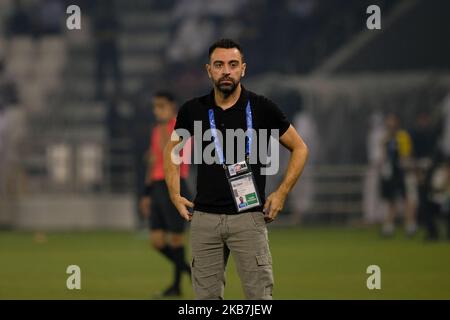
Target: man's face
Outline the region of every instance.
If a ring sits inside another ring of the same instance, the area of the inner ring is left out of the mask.
[[[159,122],[164,123],[169,121],[174,115],[174,103],[168,100],[167,98],[163,97],[154,97],[153,100],[153,112],[157,122]]]
[[[232,48],[228,49],[222,48],[217,48],[212,53],[210,59],[210,63],[206,65],[207,72],[213,83],[214,87],[226,95],[232,94],[239,84],[241,79],[245,73],[246,64],[242,60],[242,56],[237,48]]]
[[[388,114],[385,119],[386,127],[387,128],[389,132],[393,133],[397,131],[399,128],[399,121],[398,117],[394,114]]]

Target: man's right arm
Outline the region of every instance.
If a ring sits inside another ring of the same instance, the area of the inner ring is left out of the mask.
[[[194,204],[185,198],[181,196],[180,191],[180,171],[179,164],[175,163],[172,158],[180,156],[175,154],[172,156],[174,148],[176,148],[178,144],[182,142],[181,140],[175,141],[169,140],[165,147],[164,152],[164,167],[165,179],[168,189],[171,200],[174,205],[182,217],[188,221],[190,221],[192,217],[187,208],[188,207],[194,208]]]

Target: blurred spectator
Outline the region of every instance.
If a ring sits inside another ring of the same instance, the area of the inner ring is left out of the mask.
[[[416,121],[415,126],[411,132],[411,135],[413,143],[413,150],[415,169],[415,178],[414,182],[417,186],[416,187],[417,193],[416,197],[418,212],[418,217],[420,221],[427,215],[430,208],[427,197],[428,197],[429,189],[427,185],[425,185],[427,181],[426,177],[427,173],[431,166],[433,161],[433,157],[437,151],[436,148],[438,137],[438,132],[432,124],[431,118],[428,112],[422,111],[416,115]]]
[[[383,225],[382,234],[385,236],[392,236],[395,230],[395,222],[397,210],[397,200],[399,200],[400,204],[404,211],[404,217],[406,232],[409,237],[416,233],[417,229],[414,206],[412,200],[407,193],[405,180],[407,171],[410,163],[412,152],[412,143],[410,135],[400,127],[400,120],[397,114],[391,112],[385,117],[386,135],[383,141],[383,160],[381,170],[381,191],[382,197],[387,203],[389,208]]]
[[[373,223],[382,222],[383,217],[380,213],[385,212],[380,195],[380,166],[383,156],[382,142],[386,134],[383,119],[383,115],[379,112],[374,112],[370,118],[370,124],[367,142],[368,168],[365,179],[363,197],[364,217],[365,223]]]
[[[114,82],[115,94],[120,96],[122,87],[121,82],[122,78],[120,64],[120,51],[118,45],[120,27],[116,11],[115,1],[100,0],[95,3],[93,28],[96,46],[96,97],[99,101],[105,99],[105,85],[107,78],[107,72],[112,71]]]
[[[164,148],[168,141],[175,125],[176,119],[176,104],[175,99],[172,93],[168,91],[159,91],[154,94],[153,101],[153,111],[156,122],[151,131],[149,147],[147,153],[147,170],[144,190],[140,205],[142,215],[148,220],[149,231],[149,239],[153,247],[161,254],[167,258],[174,264],[174,279],[171,285],[162,294],[164,297],[181,295],[181,277],[184,272],[190,275],[190,269],[185,259],[184,233],[186,224],[170,200],[168,189],[165,180],[163,153]],[[187,179],[189,172],[189,166],[185,163],[180,165],[180,186],[182,194],[189,198],[189,191],[187,185]],[[182,151],[188,150],[186,145]]]
[[[443,163],[439,160],[433,163],[433,165],[427,173],[423,184],[425,191],[424,201],[422,202],[425,212],[424,218],[426,230],[426,235],[425,239],[428,241],[434,241],[439,239],[439,226],[438,221],[441,216],[444,218],[445,222],[447,240],[450,240],[450,159],[448,156]]]
[[[432,157],[435,151],[438,138],[438,133],[433,125],[430,114],[426,111],[422,111],[417,114],[416,119],[416,123],[414,128],[411,133],[411,137],[414,145],[413,152],[415,160],[431,160]]]
[[[450,93],[444,100],[442,111],[443,117],[442,121],[443,127],[442,135],[437,156],[433,157],[432,165],[426,170],[418,171],[421,173],[419,181],[419,187],[421,198],[419,209],[423,216],[426,229],[426,240],[433,241],[439,238],[438,218],[442,214],[446,220],[447,238],[450,241]],[[441,158],[445,158],[444,165],[441,165]]]

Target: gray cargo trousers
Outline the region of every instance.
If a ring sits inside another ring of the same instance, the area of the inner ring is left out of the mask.
[[[223,299],[225,283],[225,270],[230,251],[233,256],[242,285],[246,299],[272,299],[273,278],[272,259],[269,247],[268,234],[263,212],[250,212],[232,215],[217,214],[198,211],[194,211],[191,223],[191,230],[190,235],[192,254],[191,266],[193,287],[196,299]]]

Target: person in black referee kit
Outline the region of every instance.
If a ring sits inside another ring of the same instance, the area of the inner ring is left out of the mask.
[[[140,202],[140,210],[143,216],[148,219],[150,230],[149,236],[152,246],[160,253],[173,263],[174,267],[174,279],[172,284],[160,294],[154,297],[177,297],[181,296],[181,281],[182,273],[190,274],[190,270],[189,266],[185,261],[184,234],[186,221],[180,217],[176,209],[171,202],[165,181],[164,174],[163,150],[174,128],[176,120],[176,103],[174,95],[168,91],[159,91],[154,94],[152,100],[154,117],[155,115],[156,123],[151,132],[149,149],[147,155],[147,174],[144,195]],[[185,195],[189,192],[186,180],[189,174],[189,168],[187,164],[182,164],[180,170],[181,182],[180,180],[181,189]]]
[[[230,251],[234,258],[246,299],[272,299],[273,282],[272,259],[268,243],[268,235],[266,224],[274,220],[282,209],[287,196],[302,173],[308,154],[308,149],[302,139],[276,104],[268,99],[245,89],[241,84],[241,78],[245,75],[246,65],[241,47],[231,39],[222,39],[213,44],[209,50],[209,61],[206,65],[206,71],[213,84],[213,90],[207,95],[190,100],[182,105],[178,113],[175,128],[176,133],[166,145],[164,152],[164,163],[165,177],[171,200],[182,217],[191,222],[191,247],[192,255],[191,266],[193,287],[196,299],[223,299],[225,283],[225,269]],[[193,203],[180,193],[180,174],[178,162],[173,160],[180,143],[185,142],[182,132],[187,132],[194,137],[194,147],[200,137],[202,153],[212,142],[216,161],[212,164],[204,159],[198,166],[196,196]],[[259,155],[260,138],[266,140],[278,130],[279,142],[290,151],[290,159],[283,180],[275,192],[265,198],[265,176],[261,170],[266,162]],[[226,133],[228,129],[244,131],[248,134],[236,144],[236,136],[230,136],[230,142]],[[210,128],[213,140],[204,141],[203,133]],[[234,149],[233,157],[228,157],[227,147],[232,145]],[[260,133],[268,130],[267,139]],[[202,132],[197,131],[200,123]],[[192,214],[188,208],[193,208]]]

